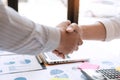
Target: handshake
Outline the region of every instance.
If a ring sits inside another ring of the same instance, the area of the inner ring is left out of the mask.
[[[61,23],[56,27],[58,27],[61,33],[61,38],[60,43],[57,49],[56,49],[52,52],[54,53],[58,56],[64,58],[65,58],[65,55],[71,53],[76,50],[78,50],[78,46],[81,45],[82,45],[83,42],[80,37],[80,30],[77,24],[75,23],[71,23],[70,21],[66,21]]]

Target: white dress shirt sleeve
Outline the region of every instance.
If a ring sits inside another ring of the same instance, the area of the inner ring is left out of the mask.
[[[101,21],[104,25],[106,30],[106,39],[104,40],[109,41],[115,39],[119,39],[120,37],[120,16],[114,16],[116,17],[106,19],[104,20],[100,20],[100,23]]]
[[[35,23],[34,22],[19,15],[16,11],[11,8],[7,6],[4,6],[0,1],[0,50],[4,50],[17,53],[22,54],[31,54],[36,55],[40,53],[45,52],[51,51],[58,47],[58,46],[60,42],[60,33],[59,29],[51,27],[48,27],[44,25],[42,25]]]

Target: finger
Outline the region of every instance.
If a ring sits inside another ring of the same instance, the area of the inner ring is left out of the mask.
[[[68,20],[64,22],[68,25],[72,24],[71,23],[71,22],[72,21]]]
[[[55,53],[57,56],[62,58],[65,59],[65,55],[62,53]]]
[[[58,50],[54,50],[53,52],[55,55],[64,59],[65,57],[65,55],[64,54],[59,52]]]
[[[71,21],[69,20],[65,20],[67,21],[63,21],[62,23],[59,23],[67,26],[71,24]]]
[[[67,27],[71,24],[71,21],[69,20],[65,21],[64,21],[59,24],[58,27],[61,27],[62,26],[66,28]]]
[[[82,45],[83,43],[82,39],[79,39],[78,45]]]
[[[52,51],[54,53],[52,54],[58,55],[60,53],[56,50]]]
[[[57,50],[52,51],[55,55],[57,52]]]
[[[78,46],[76,46],[75,48],[76,52],[78,50]]]
[[[73,23],[67,27],[66,31],[69,32],[75,32],[73,31],[79,32],[79,28],[77,24],[75,23]]]
[[[59,53],[58,56],[64,59],[65,59],[65,55],[63,53]]]
[[[74,50],[73,50],[68,54],[72,54]]]

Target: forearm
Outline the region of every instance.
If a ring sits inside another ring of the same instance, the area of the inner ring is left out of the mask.
[[[79,31],[80,29],[81,38],[84,40],[97,40],[104,41],[106,37],[106,32],[105,28],[103,24],[99,22],[97,22],[97,23],[89,25],[82,25],[78,26],[80,27]]]

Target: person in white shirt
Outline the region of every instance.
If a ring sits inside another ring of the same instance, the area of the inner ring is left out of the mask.
[[[91,40],[106,41],[110,41],[114,39],[120,39],[120,16],[119,15],[117,16],[113,16],[115,17],[108,18],[101,20],[100,20],[93,24],[87,25],[79,25],[79,30],[81,39],[84,40]],[[68,33],[69,32],[72,32],[73,31],[75,27],[71,27],[67,28]]]
[[[73,23],[71,25],[70,21],[66,21],[59,24],[57,29],[57,26],[56,28],[50,27],[36,23],[19,15],[16,11],[11,8],[7,6],[4,6],[2,2],[0,0],[0,50],[3,50],[12,52],[22,54],[29,54],[36,55],[43,52],[53,51],[56,52],[56,51],[60,53],[60,54],[56,54],[60,56],[61,54],[67,54],[77,49],[80,44],[82,44],[82,40],[81,42],[79,35],[80,36],[78,29],[78,28],[77,24]],[[76,28],[74,32],[69,32],[71,33],[66,32],[66,30],[65,29],[69,26],[74,26]],[[64,55],[61,56],[64,57]]]

